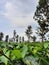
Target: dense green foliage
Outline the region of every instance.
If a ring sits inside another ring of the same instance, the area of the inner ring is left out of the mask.
[[[0,42],[0,65],[49,65],[49,42],[47,42],[43,43],[43,44],[38,42],[34,43],[15,43],[11,42],[11,43],[4,42]]]

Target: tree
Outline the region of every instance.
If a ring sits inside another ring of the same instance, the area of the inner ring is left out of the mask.
[[[9,35],[6,35],[5,40],[7,43],[9,39]]]
[[[20,41],[19,40],[19,35],[17,35],[16,38],[16,42]]]
[[[21,35],[19,38],[19,42],[21,43]]]
[[[22,42],[24,42],[24,37],[22,37]]]
[[[34,20],[37,20],[40,27],[39,26],[40,32],[41,37],[42,35],[42,41],[43,43],[43,38],[45,34],[49,31],[49,0],[39,0],[39,3],[36,10],[34,18],[36,19]]]
[[[49,34],[47,36],[49,41]]]
[[[30,38],[32,33],[32,27],[29,25],[26,30],[26,32],[25,32],[28,38],[28,42],[30,42]]]
[[[33,36],[32,38],[34,43],[36,40],[36,36]]]
[[[13,37],[15,43],[16,40],[16,30],[13,31]]]
[[[1,42],[4,35],[1,31],[0,33],[0,40]]]
[[[36,10],[35,15],[35,19],[37,20],[41,20],[39,21],[43,20],[42,21],[44,20],[46,24],[48,24],[49,26],[49,0],[39,0],[39,3]]]
[[[45,35],[48,31],[48,28],[46,23],[45,22],[44,20],[43,22],[39,20],[38,22],[39,26],[37,32],[38,35],[41,36],[42,42],[44,41]]]

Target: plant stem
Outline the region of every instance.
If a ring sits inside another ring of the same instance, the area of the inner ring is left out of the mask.
[[[13,65],[13,61],[8,57],[4,54],[2,55],[5,56],[12,64]]]

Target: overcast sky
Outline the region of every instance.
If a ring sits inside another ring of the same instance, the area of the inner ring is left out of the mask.
[[[8,34],[12,36],[12,33],[14,29],[15,29],[18,34],[23,36],[24,35],[25,37],[25,33],[24,33],[26,28],[27,28],[28,25],[31,25],[34,30],[37,26],[37,23],[33,18],[34,13],[36,9],[37,3],[38,5],[38,0],[0,0],[0,32],[3,32],[4,34]]]

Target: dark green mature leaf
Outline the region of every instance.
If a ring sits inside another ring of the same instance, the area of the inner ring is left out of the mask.
[[[27,53],[28,49],[27,45],[23,45],[22,52],[22,58],[24,58]]]
[[[7,65],[8,61],[8,59],[6,57],[2,56],[1,55],[0,60],[6,64],[4,65]],[[5,54],[8,58],[9,57],[10,51],[9,51]]]

